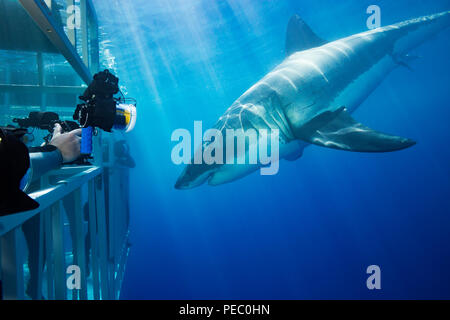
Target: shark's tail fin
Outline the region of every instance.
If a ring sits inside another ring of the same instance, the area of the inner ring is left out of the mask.
[[[450,26],[450,11],[446,11],[441,13],[425,16],[418,18],[409,20],[383,28],[386,31],[390,31],[395,34],[398,40],[396,41],[394,49],[394,54],[398,55],[402,55],[406,54],[413,49],[426,41],[441,31]]]

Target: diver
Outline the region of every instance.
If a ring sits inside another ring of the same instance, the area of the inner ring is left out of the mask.
[[[0,172],[2,177],[0,199],[0,216],[3,216],[28,210],[36,209],[39,205],[22,191],[26,185],[38,179],[47,172],[51,170],[56,169],[64,163],[68,163],[77,159],[80,155],[81,129],[77,129],[70,132],[62,133],[62,129],[59,124],[55,124],[52,138],[48,145],[37,147],[33,147],[28,149],[21,139],[26,133],[20,129],[4,128],[0,129]]]
[[[69,163],[77,159],[80,155],[81,128],[68,132],[62,133],[62,127],[57,123],[54,128],[53,134],[49,144],[41,147],[28,148],[21,140],[24,134],[24,130],[8,128],[0,129],[0,169],[2,178],[0,200],[0,217],[7,215],[38,208],[39,204],[31,198],[23,191],[26,185],[36,181],[48,171],[59,168],[63,163]],[[30,275],[26,290],[27,295],[32,299],[42,298],[37,291],[38,285],[38,269],[44,267],[44,260],[39,267],[39,243],[40,219],[38,214],[23,223],[22,228],[28,248],[28,263]]]

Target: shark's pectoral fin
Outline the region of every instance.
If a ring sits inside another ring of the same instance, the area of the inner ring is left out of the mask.
[[[294,53],[294,52],[306,50],[323,45],[327,42],[316,35],[311,29],[298,15],[293,15],[288,24],[287,32],[286,37],[286,55],[288,56]]]
[[[327,111],[316,117],[295,132],[296,137],[307,142],[321,146],[331,148],[349,151],[362,152],[387,152],[399,150],[407,148],[415,144],[412,140],[379,132],[371,129],[354,120],[348,113],[344,107],[333,112]]]

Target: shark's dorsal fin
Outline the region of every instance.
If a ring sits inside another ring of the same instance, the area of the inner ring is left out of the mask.
[[[342,150],[360,152],[387,152],[399,150],[407,148],[415,144],[412,140],[379,132],[371,129],[354,120],[343,106],[334,112],[329,111],[325,112],[308,122],[299,130],[295,134],[297,138],[320,146]]]
[[[328,42],[318,37],[311,29],[298,15],[293,15],[289,21],[286,36],[286,55],[289,56],[295,52],[309,49],[320,46]]]

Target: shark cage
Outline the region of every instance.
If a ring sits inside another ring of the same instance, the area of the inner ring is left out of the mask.
[[[63,166],[47,173],[28,187],[26,193],[40,205],[37,209],[0,217],[0,299],[118,299],[130,246],[128,241],[129,231],[129,170],[131,166],[122,160],[127,146],[120,133],[104,133],[99,130],[92,140],[92,158],[82,163]],[[17,123],[17,119],[25,118],[32,112],[50,112],[59,116],[63,120],[71,119],[79,98],[99,69],[100,62],[97,17],[91,0],[0,0],[0,125],[5,126]],[[38,128],[28,128],[31,138],[30,146],[39,146],[48,132]]]

